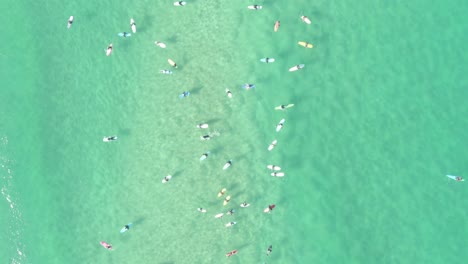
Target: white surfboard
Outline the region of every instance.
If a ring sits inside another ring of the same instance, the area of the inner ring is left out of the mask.
[[[226,227],[230,227],[238,223],[236,222],[230,222],[225,225]]]
[[[224,201],[223,204],[223,206],[227,205],[229,202],[231,198],[231,196],[227,196]]]
[[[201,208],[197,208],[198,211],[202,213],[206,213],[207,212],[206,209]]]
[[[225,90],[226,92],[226,96],[227,94],[228,98],[232,98],[232,94],[230,90],[226,88]]]
[[[178,1],[180,2],[174,2],[174,6],[185,6],[187,3],[183,1]]]
[[[156,45],[162,48],[166,48],[166,44],[162,42],[156,41],[155,40],[155,45]]]
[[[259,60],[262,62],[267,63],[271,63],[275,62],[275,59],[273,58],[263,58]]]
[[[284,177],[285,174],[282,172],[274,172],[270,174],[272,175],[270,176],[279,177]]]
[[[226,163],[223,167],[223,170],[225,170],[231,166],[232,165],[232,161],[230,160],[227,162]]]
[[[111,44],[113,43],[109,44],[108,48],[106,50],[106,55],[109,56],[111,55],[113,48],[113,44]]]
[[[248,9],[255,10],[259,10],[263,8],[262,6],[258,5],[251,5],[247,7]]]
[[[129,229],[132,225],[132,223],[127,224],[126,226],[122,227],[122,230],[121,228],[120,233],[123,233],[129,230]]]
[[[224,188],[223,189],[219,191],[218,196],[219,197],[223,196],[224,194],[227,190],[228,189]]]
[[[294,104],[289,104],[287,105],[282,105],[275,107],[275,110],[283,110],[294,106]]]
[[[68,29],[71,28],[72,24],[74,20],[74,16],[70,16],[69,20],[68,21],[67,27]]]
[[[133,33],[136,33],[136,26],[135,22],[133,18],[131,18],[130,21],[131,28]]]
[[[290,68],[289,71],[291,72],[296,71],[305,67],[305,64],[300,64],[296,65]]]
[[[281,120],[280,121],[276,127],[276,131],[279,132],[283,127],[285,120],[284,118]]]
[[[311,23],[310,19],[306,16],[303,16],[302,14],[301,19],[302,21],[307,24],[311,24]]]
[[[244,204],[244,203],[239,206],[245,208],[250,206],[250,204],[246,203],[248,204]]]
[[[281,167],[274,165],[267,165],[267,168],[271,170],[277,171],[281,170]]]
[[[275,140],[269,145],[268,150],[270,151],[276,146],[277,142],[277,140]]]
[[[209,125],[205,123],[200,123],[202,124],[198,124],[197,127],[197,128],[204,129],[208,128],[209,126]]]
[[[177,68],[177,65],[173,60],[169,59],[167,60],[170,65],[175,68]]]
[[[219,218],[223,217],[224,214],[222,213],[220,213],[214,216],[215,218]]]
[[[453,180],[458,181],[465,181],[462,177],[458,176],[448,175],[446,175],[447,177]]]
[[[167,175],[167,176],[163,178],[162,183],[166,183],[173,177],[171,175]]]
[[[108,142],[113,141],[118,139],[118,137],[116,136],[108,136],[110,137],[105,137],[103,138],[103,142]]]
[[[206,159],[209,155],[210,152],[208,152],[210,151],[206,152],[201,156],[199,160],[202,161]]]

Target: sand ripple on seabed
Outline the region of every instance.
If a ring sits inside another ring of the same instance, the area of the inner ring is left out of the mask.
[[[13,175],[11,169],[7,166],[13,162],[6,157],[2,156],[0,158],[0,174],[2,174],[2,186],[0,190],[2,195],[8,203],[10,208],[10,220],[7,226],[7,231],[9,243],[8,244],[14,245],[16,248],[17,255],[11,257],[11,264],[18,264],[22,263],[26,259],[26,255],[24,253],[24,245],[20,242],[22,235],[22,228],[23,224],[21,211],[18,208],[12,195],[14,196],[14,192],[11,191],[12,187]],[[8,144],[8,140],[7,137],[3,137],[0,139],[2,147]]]

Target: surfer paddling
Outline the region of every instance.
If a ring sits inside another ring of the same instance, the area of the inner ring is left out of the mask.
[[[112,245],[111,245],[104,241],[101,241],[100,244],[105,248],[109,250],[112,250]]]
[[[68,29],[71,28],[72,24],[74,20],[74,16],[70,16],[69,20],[68,21],[67,27]]]
[[[237,250],[233,250],[233,251],[227,253],[226,256],[227,257],[229,257],[238,253],[238,251]]]
[[[265,213],[268,213],[272,211],[276,206],[273,204],[271,205],[270,205],[266,208],[264,210]]]
[[[266,253],[268,257],[271,253],[272,251],[272,245],[270,245],[267,250],[267,253]]]

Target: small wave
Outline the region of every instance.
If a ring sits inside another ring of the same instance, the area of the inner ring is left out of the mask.
[[[16,249],[16,253],[12,253],[10,264],[24,264],[26,260],[25,247],[22,242],[24,224],[21,211],[16,198],[18,195],[14,192],[13,181],[13,171],[9,168],[13,165],[13,161],[8,158],[6,154],[5,154],[8,142],[8,138],[4,136],[0,138],[0,172],[1,180],[0,187],[0,192],[5,199],[9,206],[9,213],[7,216],[7,231],[6,229],[8,244],[12,246],[11,250]]]

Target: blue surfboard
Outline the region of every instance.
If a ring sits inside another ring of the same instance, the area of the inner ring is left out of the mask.
[[[121,32],[123,33],[118,33],[118,36],[123,37],[130,37],[131,35],[131,33]]]

